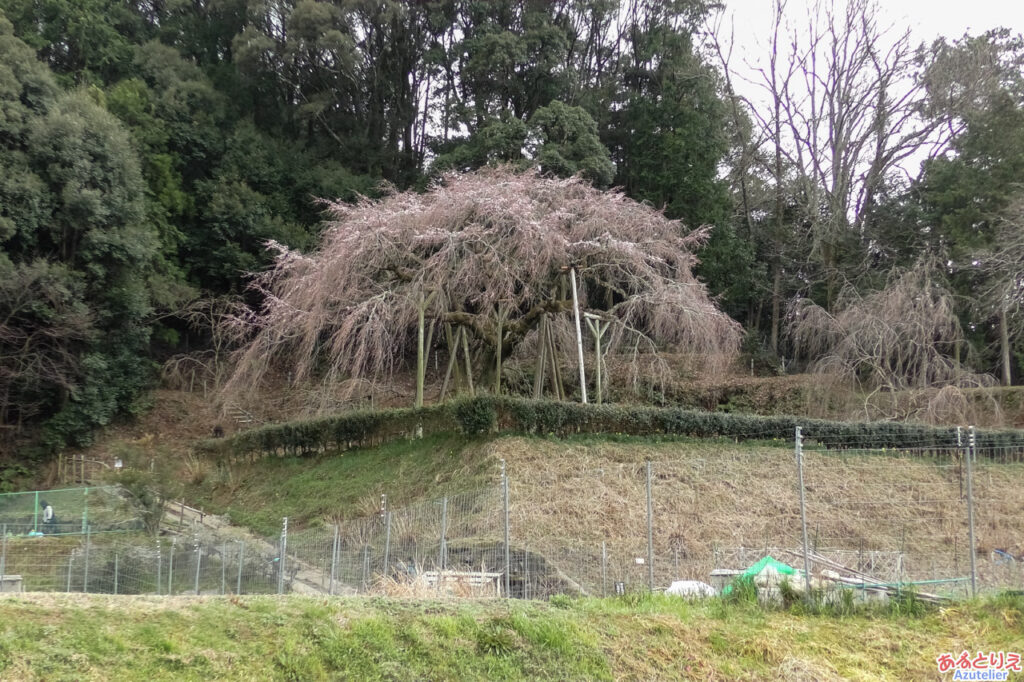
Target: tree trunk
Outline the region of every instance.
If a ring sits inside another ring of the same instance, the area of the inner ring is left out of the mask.
[[[426,306],[423,297],[421,296],[418,307],[417,328],[417,363],[415,407],[419,408],[423,407],[423,398],[425,378],[425,369],[426,365],[425,354],[425,310]]]
[[[1002,369],[1002,382],[1004,386],[1010,386],[1012,382],[1011,357],[1009,338],[1007,312],[1005,304],[1000,311],[999,329],[1000,339],[1000,350]]]
[[[778,342],[780,325],[781,291],[781,269],[777,263],[774,266],[772,298],[772,313],[770,337],[770,345],[771,349],[774,353],[778,353]]]
[[[468,333],[462,328],[462,346],[464,354],[465,367],[470,397],[475,396],[475,391],[473,382],[471,361],[468,344]]]
[[[454,370],[458,368],[456,366],[457,352],[457,334],[453,337],[450,324],[445,324],[445,331],[449,353],[449,359],[445,375],[443,381],[439,398],[439,402],[443,402]]]
[[[495,348],[496,362],[496,372],[494,388],[495,395],[501,395],[502,362],[502,346],[503,334],[502,325],[503,321],[501,308],[499,307],[497,322],[497,328]]]

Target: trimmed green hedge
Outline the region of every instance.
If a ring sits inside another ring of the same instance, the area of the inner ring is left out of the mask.
[[[402,438],[455,430],[470,435],[504,432],[565,436],[573,434],[618,434],[644,436],[667,435],[707,438],[724,437],[739,440],[793,440],[796,425],[801,426],[805,443],[817,443],[829,448],[868,449],[947,448],[956,444],[956,428],[939,428],[895,422],[838,422],[786,416],[763,416],[684,409],[620,405],[595,405],[505,397],[483,396],[417,409],[412,408],[351,412],[324,418],[269,425],[246,431],[227,439],[202,441],[198,449],[211,454],[231,456],[278,454],[298,456],[327,451],[344,450]],[[1024,430],[977,432],[979,452],[994,454],[1005,448],[1024,448]]]

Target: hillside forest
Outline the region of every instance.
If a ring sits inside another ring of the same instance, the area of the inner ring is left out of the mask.
[[[417,366],[420,379],[431,345],[462,353],[454,373],[497,365],[496,390],[502,390],[502,361],[532,343],[539,368],[557,338],[539,319],[570,334],[569,275],[553,250],[527,249],[568,223],[549,216],[516,222],[524,210],[590,216],[587,230],[566,227],[565,237],[600,245],[571,255],[581,270],[580,292],[595,336],[613,320],[608,343],[644,357],[630,330],[659,350],[677,343],[690,353],[743,353],[742,367],[762,373],[826,371],[869,390],[1020,383],[1024,371],[1024,41],[1004,28],[917,44],[900,28],[881,24],[873,0],[826,1],[820,15],[795,17],[777,0],[774,23],[763,28],[764,55],[741,75],[719,4],[697,0],[0,0],[0,441],[17,444],[22,460],[88,441],[96,428],[146,408],[146,395],[174,358],[190,357],[207,370],[234,346],[253,359],[255,344],[285,339],[296,324],[306,350],[332,348],[345,362],[328,362],[311,350],[293,370],[315,382],[326,373],[350,378]],[[423,252],[424,236],[441,224],[453,236],[476,224],[481,250],[450,251],[451,263],[476,263],[461,284],[416,287],[443,240]],[[479,275],[496,263],[471,260],[484,250],[548,264],[502,280],[503,291],[456,300],[454,289],[487,290]],[[385,271],[407,307],[389,325],[350,313],[380,294]],[[357,223],[390,246],[331,261],[355,247],[344,228]],[[318,327],[273,314],[286,303],[317,310]],[[334,299],[302,298],[303,276],[339,293]],[[253,377],[251,364],[229,376],[244,391]],[[571,367],[553,390],[557,396],[575,391]],[[336,340],[331,315],[345,313],[346,338]],[[667,313],[672,304],[689,312],[684,325]]]

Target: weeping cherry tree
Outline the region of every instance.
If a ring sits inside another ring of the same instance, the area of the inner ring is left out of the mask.
[[[378,201],[364,200],[354,205],[328,201],[330,220],[317,250],[306,255],[272,243],[278,254],[272,268],[253,277],[252,285],[264,303],[231,321],[240,343],[227,391],[248,392],[275,369],[289,371],[295,379],[318,383],[325,395],[349,394],[358,382],[386,382],[416,357],[416,405],[422,405],[428,355],[435,346],[448,345],[446,386],[453,369],[464,373],[472,391],[474,374],[492,380],[496,392],[502,389],[502,360],[532,358],[542,375],[546,363],[558,396],[566,393],[555,373],[558,355],[575,349],[571,279],[577,280],[577,300],[592,332],[600,333],[600,353],[619,353],[635,365],[667,351],[725,357],[737,351],[740,326],[719,310],[693,274],[694,251],[709,236],[706,229],[689,231],[660,212],[615,192],[598,191],[580,178],[553,179],[505,168],[492,168],[470,174],[444,176],[425,193],[394,193]]]
[[[850,287],[841,292],[833,314],[807,299],[797,299],[790,305],[787,331],[793,347],[798,355],[811,361],[812,371],[835,375],[868,389],[899,390],[934,386],[990,383],[990,378],[971,373],[966,368],[961,354],[967,347],[952,295],[943,285],[935,270],[940,264],[924,260],[913,268],[895,273],[886,288],[863,295]]]

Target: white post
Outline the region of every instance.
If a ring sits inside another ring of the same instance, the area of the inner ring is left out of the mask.
[[[574,316],[577,344],[580,381],[582,403],[586,404],[588,401],[584,362],[582,338],[576,278],[574,268],[570,268],[570,276],[572,288]]]
[[[810,564],[805,502],[805,490],[803,472],[803,459],[801,426],[795,426],[795,453],[798,475],[799,496],[802,532],[802,538],[804,565],[806,597],[810,602],[812,598],[811,587],[811,568]]]
[[[966,460],[968,528],[970,557],[971,583],[971,597],[977,597],[977,569],[976,564],[974,510],[973,499],[973,471],[972,462],[976,454],[976,434],[974,425],[969,427],[968,443],[969,447]]]

